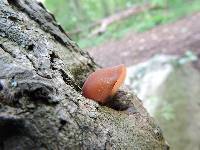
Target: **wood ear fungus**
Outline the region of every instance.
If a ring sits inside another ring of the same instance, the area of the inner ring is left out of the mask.
[[[122,65],[111,67],[109,68],[99,69],[89,75],[84,84],[82,90],[83,96],[85,96],[87,98],[92,99],[103,104],[107,103],[110,97],[114,95],[122,84],[125,79],[126,73],[126,69],[125,65],[122,64]]]

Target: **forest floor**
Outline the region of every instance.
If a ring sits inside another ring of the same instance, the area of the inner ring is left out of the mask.
[[[130,33],[124,37],[118,40],[108,41],[108,42],[96,47],[88,49],[89,54],[90,53],[97,63],[105,67],[107,66],[111,66],[123,63],[127,66],[132,66],[139,63],[146,61],[152,57],[157,54],[163,54],[176,55],[180,56],[184,55],[186,51],[192,51],[199,59],[192,65],[199,70],[196,74],[198,80],[194,78],[193,73],[190,75],[191,71],[189,70],[192,68],[186,68],[186,71],[189,71],[188,80],[182,80],[185,81],[181,83],[179,77],[185,77],[184,73],[174,79],[177,79],[172,82],[171,86],[177,87],[178,84],[185,86],[177,88],[175,92],[167,93],[173,98],[169,99],[176,100],[176,103],[166,101],[165,97],[163,100],[166,104],[170,104],[172,110],[186,112],[186,114],[190,114],[188,120],[188,116],[181,113],[173,114],[179,116],[178,120],[181,118],[185,118],[180,121],[174,121],[173,123],[166,122],[169,124],[164,124],[160,123],[166,133],[166,137],[173,149],[188,149],[186,148],[179,148],[189,145],[188,142],[193,146],[193,148],[199,145],[199,141],[197,140],[198,134],[197,130],[198,124],[199,119],[195,119],[195,117],[199,118],[200,113],[199,108],[200,105],[198,100],[199,96],[199,76],[198,72],[200,71],[200,12],[199,12],[170,24],[161,25],[150,30],[142,33]],[[180,107],[184,100],[183,97],[187,99],[185,101],[187,105],[184,107]],[[174,132],[174,128],[171,128],[171,126],[175,127],[179,127],[178,132]],[[180,92],[182,89],[187,89],[186,92],[183,90],[183,96],[180,96]],[[179,142],[186,137],[186,144]],[[184,123],[185,124],[189,125],[182,127]],[[177,97],[172,96],[177,93]],[[160,121],[162,119],[158,118],[156,119]],[[172,133],[171,135],[167,133]],[[182,133],[184,135],[182,138]]]
[[[124,63],[127,67],[144,61],[157,54],[162,54],[183,55],[187,51],[191,51],[195,53],[200,59],[200,12],[189,16],[170,24],[161,25],[154,28],[148,31],[141,33],[129,33],[124,37],[118,40],[109,41],[99,46],[87,49],[88,51],[93,58],[94,58],[97,63],[104,67],[109,66],[120,64]],[[200,70],[200,60],[196,65]]]

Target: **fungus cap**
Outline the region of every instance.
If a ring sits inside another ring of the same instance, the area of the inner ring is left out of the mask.
[[[84,84],[82,89],[83,95],[84,96],[87,98],[92,99],[103,104],[107,102],[109,97],[114,95],[122,84],[125,79],[126,73],[126,69],[125,65],[121,65],[107,68],[99,69],[89,75]]]

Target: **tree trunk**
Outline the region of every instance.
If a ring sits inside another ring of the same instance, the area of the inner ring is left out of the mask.
[[[120,90],[109,105],[103,106],[93,101],[86,98],[81,95],[81,88],[87,76],[98,67],[86,52],[82,51],[65,33],[61,27],[57,24],[53,16],[46,11],[42,4],[32,0],[1,0],[0,3],[0,98],[0,149],[10,150],[37,149],[50,149],[54,150],[59,149],[147,149],[168,149],[160,129],[155,123],[143,107],[141,101],[132,93],[127,90]]]

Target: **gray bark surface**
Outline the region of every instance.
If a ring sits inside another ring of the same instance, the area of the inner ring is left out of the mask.
[[[132,93],[125,89],[118,92],[107,106],[103,106],[93,101],[86,98],[81,95],[81,88],[87,76],[98,67],[93,61],[87,53],[82,50],[68,37],[60,26],[56,22],[53,16],[45,10],[42,4],[32,0],[1,0],[0,3],[0,149],[4,150],[43,149],[55,150],[58,149],[129,149],[168,149],[159,126],[153,120],[142,106],[142,102]]]

